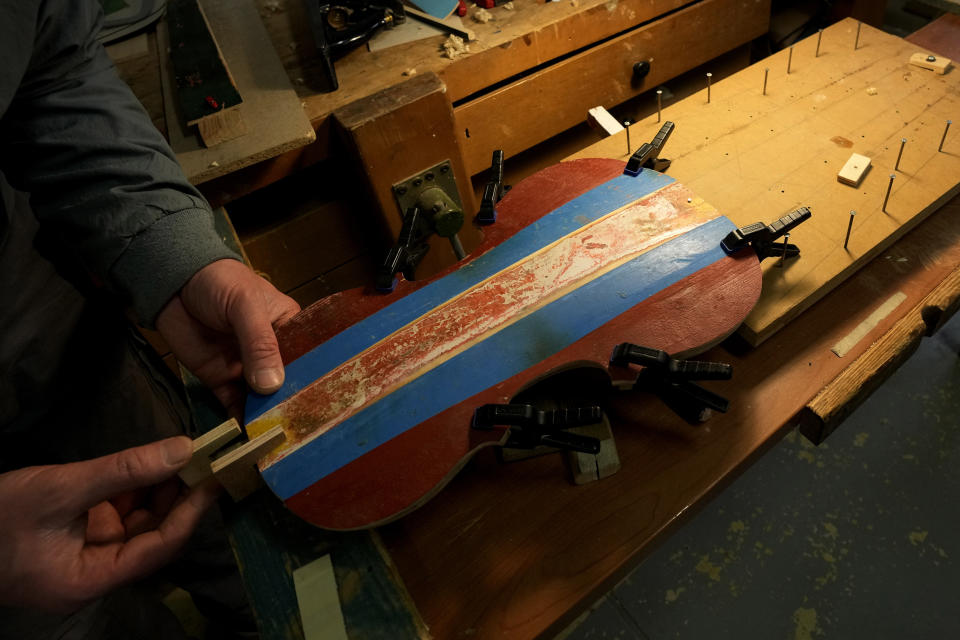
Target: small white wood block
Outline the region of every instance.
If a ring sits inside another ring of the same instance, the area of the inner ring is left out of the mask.
[[[854,152],[837,175],[838,182],[856,187],[870,166],[871,161],[869,157],[855,153]]]
[[[606,136],[610,136],[619,133],[625,129],[603,106],[598,106],[588,110],[588,123],[592,126],[601,130]]]
[[[182,481],[189,487],[193,487],[212,474],[210,458],[217,451],[242,434],[242,430],[236,420],[231,418],[193,441],[194,450],[190,462],[178,474]]]
[[[951,60],[947,58],[931,54],[921,53],[914,53],[910,59],[910,63],[917,66],[934,71],[936,73],[941,75],[945,74],[947,69],[951,65]],[[932,61],[928,60],[928,56],[935,59]]]

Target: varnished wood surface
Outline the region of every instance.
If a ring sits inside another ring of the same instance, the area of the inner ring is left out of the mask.
[[[731,411],[698,428],[688,427],[648,398],[623,403],[611,420],[622,462],[621,472],[596,484],[576,487],[569,483],[559,455],[502,466],[490,457],[472,464],[427,506],[381,531],[407,587],[436,638],[550,638],[628,573],[651,548],[789,430],[806,403],[897,322],[902,312],[886,318],[841,360],[829,349],[870,314],[874,307],[900,290],[908,296],[901,309],[909,310],[960,266],[960,202],[955,198],[757,349],[734,340],[702,356],[734,364],[734,380],[710,386],[731,399]]]
[[[397,304],[429,282],[402,283],[396,294],[385,296],[362,290],[347,291],[310,308],[279,331],[286,360],[322,343],[326,356],[287,369],[292,395],[247,406],[249,436],[281,423],[289,438],[286,446],[260,464],[266,480],[294,512],[316,525],[336,529],[351,529],[386,522],[424,503],[449,480],[476,450],[502,441],[502,433],[469,429],[474,408],[489,403],[505,403],[535,381],[576,364],[605,371],[614,345],[628,341],[678,354],[694,354],[728,336],[752,308],[760,292],[760,267],[752,250],[728,258],[719,249],[719,240],[733,225],[680,184],[653,172],[634,178],[622,176],[623,163],[616,160],[579,160],[554,166],[518,184],[498,205],[501,222],[493,226],[483,245],[488,250],[523,227],[530,245],[512,245],[518,253],[500,265],[501,255],[491,251],[492,266],[474,267],[495,273],[453,298],[417,300],[411,321],[393,306],[382,321],[399,324],[367,347],[353,344],[375,324],[336,338],[338,345],[350,346],[349,361],[335,368],[328,340],[353,323],[392,303]],[[448,368],[449,386],[430,386],[432,396],[441,398],[472,389],[468,396],[431,409],[420,391],[408,391],[431,376],[430,369],[458,362],[466,352],[480,354],[463,376],[457,367]],[[579,309],[591,312],[536,317],[548,300],[562,300],[577,295]],[[407,413],[424,416],[362,455],[357,447],[379,439],[389,423],[405,420]],[[562,216],[541,217],[595,185],[584,201]],[[526,364],[489,378],[485,373],[493,361],[513,359]],[[527,336],[515,346],[493,336],[501,332]],[[601,285],[624,269],[634,274],[619,285]],[[611,368],[610,377],[633,381],[636,371]],[[557,241],[550,230],[568,218]],[[569,333],[577,338],[570,343],[550,337]],[[385,416],[382,406],[396,401],[396,411]],[[606,320],[579,325],[580,317]],[[367,378],[357,385],[357,367]]]

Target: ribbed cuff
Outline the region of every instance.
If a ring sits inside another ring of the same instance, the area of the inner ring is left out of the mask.
[[[166,214],[133,239],[111,270],[112,284],[130,300],[139,323],[146,328],[153,328],[158,314],[196,272],[211,263],[224,258],[242,259],[225,245],[215,230],[211,212],[201,208],[192,208]]]

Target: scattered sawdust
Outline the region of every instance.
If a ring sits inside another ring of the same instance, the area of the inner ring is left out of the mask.
[[[473,20],[484,25],[493,19],[493,14],[480,6],[472,15]]]
[[[443,44],[444,54],[451,60],[455,59],[459,56],[469,52],[469,45],[467,45],[461,37],[451,34]]]
[[[403,71],[402,75],[407,77],[411,76],[416,75],[417,71],[415,68],[410,68]]]
[[[878,93],[878,91],[876,87],[870,87],[866,89],[866,93],[871,96],[879,94]]]
[[[832,539],[836,539],[838,536],[838,529],[834,524],[830,523],[823,523],[823,527],[827,532],[827,536]]]
[[[263,8],[267,11],[271,13],[278,13],[284,10],[279,0],[266,0],[263,4]]]
[[[709,576],[711,580],[720,582],[720,574],[722,567],[711,562],[708,555],[703,555],[695,568],[698,572],[703,573]]]
[[[210,162],[209,167],[211,168],[215,168],[220,166],[219,162],[214,160],[215,161]]]
[[[811,451],[802,450],[797,452],[797,458],[812,464],[815,463],[815,457]]]
[[[817,614],[815,609],[798,608],[793,614],[793,620],[796,625],[794,636],[794,640],[812,640],[814,634],[820,634],[821,632],[817,625]]]
[[[863,432],[856,434],[856,435],[853,441],[854,446],[863,447],[867,440],[870,434]]]
[[[908,538],[913,546],[918,546],[923,543],[928,535],[928,531],[915,531],[909,533]]]
[[[508,2],[507,2],[502,5],[505,10],[512,11],[515,9],[514,3],[512,1]]]
[[[665,597],[665,603],[670,604],[674,602],[678,599],[680,595],[686,589],[683,587],[678,587],[676,590],[672,589],[667,589]]]
[[[746,531],[746,525],[742,520],[737,520],[730,523],[729,527],[729,531],[738,533]]]

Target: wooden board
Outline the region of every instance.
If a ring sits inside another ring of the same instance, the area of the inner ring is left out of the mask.
[[[486,403],[506,403],[529,384],[573,365],[606,371],[613,346],[628,341],[686,356],[717,342],[734,330],[759,296],[759,264],[751,250],[729,258],[718,243],[733,226],[709,205],[669,177],[646,170],[637,177],[622,176],[622,161],[585,160],[550,168],[517,185],[500,204],[500,215],[520,228],[498,230],[477,258],[427,284],[413,283],[389,299],[362,291],[347,292],[304,313],[306,319],[280,329],[288,375],[283,389],[272,396],[247,398],[247,432],[252,436],[282,426],[289,442],[260,465],[265,481],[290,509],[313,524],[334,529],[351,529],[385,523],[421,505],[445,484],[478,449],[503,442],[503,431],[479,431],[469,428],[474,409]],[[611,368],[607,374],[615,380],[634,380],[635,370]],[[298,349],[290,349],[290,334],[300,341]]]
[[[195,131],[188,128],[176,105],[174,84],[168,58],[169,40],[165,21],[158,25],[161,71],[169,142],[189,181],[197,184],[308,144],[317,138],[286,75],[251,1],[203,0],[202,7],[244,102],[237,108],[242,115],[247,134],[220,143],[212,148],[205,148],[198,139]]]
[[[960,190],[960,138],[948,137],[943,153],[936,152],[947,119],[960,114],[960,74],[953,70],[941,77],[908,64],[916,46],[863,25],[858,50],[853,50],[857,22],[847,19],[824,30],[819,57],[814,57],[816,35],[794,45],[791,74],[786,74],[786,50],[713,85],[711,105],[706,104],[705,93],[664,107],[663,117],[678,123],[664,154],[674,160],[669,172],[715,205],[739,225],[773,219],[798,206],[810,206],[814,218],[795,230],[790,239],[802,248],[803,257],[787,269],[777,269],[770,260],[764,267],[764,295],[741,332],[753,345],[764,341]],[[837,182],[835,176],[854,148],[871,158],[875,167],[855,190]],[[618,134],[573,157],[623,156],[624,140]],[[886,213],[880,210],[903,137],[908,139]],[[655,114],[631,127],[633,136],[652,137],[657,129]],[[858,211],[848,250],[842,248],[850,210]],[[762,94],[763,68],[770,68],[766,97]]]
[[[583,121],[589,108],[598,104],[612,107],[765,33],[769,19],[769,6],[765,0],[702,0],[563,60],[535,74],[527,75],[454,108],[468,173],[475,174],[487,166],[492,149],[502,148],[508,158]],[[648,61],[651,69],[645,78],[635,78],[633,71],[634,63]],[[738,20],[727,20],[729,15],[738,15]]]

